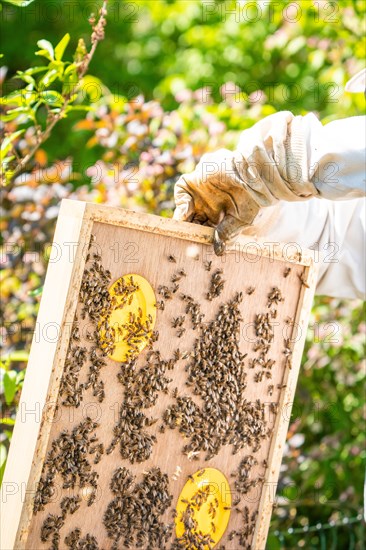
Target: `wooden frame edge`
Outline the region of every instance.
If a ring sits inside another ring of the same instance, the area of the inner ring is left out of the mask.
[[[32,501],[37,483],[40,477],[49,436],[56,405],[56,398],[60,381],[60,351],[67,349],[70,332],[61,330],[67,321],[74,318],[76,306],[75,300],[68,300],[75,290],[73,283],[77,266],[83,269],[80,262],[76,262],[69,258],[69,245],[79,240],[82,233],[86,233],[88,225],[85,221],[86,204],[81,202],[70,201],[66,204],[62,201],[54,236],[53,244],[64,268],[61,272],[58,260],[50,262],[47,271],[27,368],[27,375],[25,379],[17,413],[13,436],[1,489],[1,535],[1,550],[23,549],[26,544],[28,530],[33,513]],[[53,324],[59,332],[57,339],[47,341],[47,331],[45,338],[44,330],[49,330],[50,306],[53,302]],[[13,498],[9,501],[9,487],[14,487]],[[59,294],[55,294],[55,281],[59,283]],[[49,375],[49,364],[53,369]],[[70,308],[65,307],[69,302]],[[79,248],[76,254],[81,253]],[[18,467],[21,460],[22,466]]]
[[[151,231],[181,239],[192,240],[198,243],[209,244],[213,242],[214,228],[186,222],[182,222],[169,218],[164,218],[156,215],[150,214],[90,203],[86,203],[86,210],[95,222],[104,223],[127,227],[144,231]],[[309,249],[296,248],[296,243],[289,243],[271,242],[266,239],[246,236],[242,234],[234,242],[227,246],[227,251],[256,255],[260,254],[264,256],[286,262],[292,262],[306,266],[312,265],[314,259]],[[297,249],[291,252],[287,252],[290,246]]]
[[[292,350],[292,358],[284,373],[283,383],[287,385],[280,398],[276,420],[272,431],[278,435],[272,439],[267,464],[272,467],[267,469],[259,506],[257,522],[252,544],[253,550],[265,550],[268,534],[275,494],[277,490],[278,479],[283,455],[283,450],[286,440],[292,407],[294,401],[296,388],[301,364],[301,360],[306,339],[306,333],[316,286],[318,269],[312,260],[310,265],[305,268],[304,283],[301,288],[299,301],[291,337],[293,340],[296,329],[300,331],[301,337],[295,341]],[[293,367],[291,363],[297,363],[297,368]]]

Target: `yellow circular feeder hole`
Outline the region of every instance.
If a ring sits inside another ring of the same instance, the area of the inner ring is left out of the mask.
[[[123,362],[127,360],[131,355],[136,356],[143,350],[150,340],[151,332],[154,328],[156,320],[156,299],[153,289],[147,280],[142,276],[135,274],[128,274],[115,281],[109,290],[110,295],[115,297],[115,306],[108,320],[109,327],[113,328],[114,332],[114,351],[107,356],[114,361]],[[149,322],[149,333],[140,335],[135,339],[140,341],[134,343],[135,348],[131,348],[131,343],[127,341],[128,332],[126,325],[130,325],[131,315],[139,316],[141,324],[145,326],[147,321]],[[124,283],[128,284],[132,283],[138,287],[129,295],[127,299],[118,292],[119,286]]]
[[[195,473],[187,482],[183,488],[179,497],[176,508],[177,513],[175,521],[176,525],[176,535],[178,539],[185,535],[186,529],[184,522],[188,509],[196,526],[192,533],[203,535],[209,535],[213,541],[212,548],[219,542],[225,532],[230,518],[231,494],[229,483],[227,479],[222,472],[214,468],[205,468]]]

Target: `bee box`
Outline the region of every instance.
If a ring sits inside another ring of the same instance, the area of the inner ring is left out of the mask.
[[[316,281],[316,271],[310,253],[293,244],[268,244],[242,236],[219,258],[213,253],[211,228],[110,207],[65,200],[61,207],[2,489],[2,549],[86,548],[90,549],[143,548],[187,548],[189,539],[195,548],[235,550],[241,547],[264,550]]]

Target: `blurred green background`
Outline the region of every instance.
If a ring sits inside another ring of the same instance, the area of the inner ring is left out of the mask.
[[[215,2],[154,0],[127,2],[110,0],[105,40],[100,43],[92,61],[82,103],[92,107],[92,111],[72,113],[55,127],[50,138],[38,151],[24,173],[3,194],[1,296],[3,304],[2,337],[2,381],[3,428],[0,452],[4,464],[38,307],[59,201],[64,197],[106,203],[170,216],[174,205],[172,198],[174,183],[180,174],[192,170],[203,153],[223,146],[234,147],[240,131],[277,110],[288,109],[299,115],[313,110],[324,122],[347,116],[364,114],[365,102],[362,95],[343,94],[346,80],[365,65],[365,0],[323,1],[283,1]],[[365,370],[365,305],[357,301],[341,301],[323,297],[315,301],[280,480],[278,506],[273,513],[268,548],[364,548],[364,526],[360,518],[365,462],[365,420],[363,410]],[[15,73],[41,63],[35,55],[38,40],[44,38],[55,44],[69,31],[71,38],[66,54],[70,59],[81,36],[89,44],[89,14],[98,10],[101,2],[36,0],[25,9],[2,3],[2,43],[4,56],[1,76],[4,95],[22,85]],[[15,147],[21,157],[36,143],[35,125],[20,118],[1,125],[4,133],[26,128]],[[306,527],[320,524],[325,528],[308,532]],[[342,523],[343,518],[359,518],[350,523]],[[39,124],[45,123],[39,110]],[[338,327],[334,336],[330,326]]]

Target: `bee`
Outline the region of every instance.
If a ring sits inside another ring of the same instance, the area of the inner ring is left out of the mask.
[[[309,285],[304,278],[305,275],[303,273],[302,275],[298,275],[299,278],[303,286],[309,289],[310,287]]]
[[[256,372],[254,376],[254,380],[256,383],[261,382],[264,374],[264,371],[258,371],[260,372]]]
[[[168,261],[172,263],[176,263],[176,258],[173,254],[169,254],[168,257]]]
[[[174,295],[179,289],[179,285],[176,283],[174,283],[171,289],[171,291]]]
[[[246,291],[247,294],[250,295],[254,293],[255,291],[255,287],[250,286]]]
[[[284,278],[287,278],[291,271],[291,269],[292,268],[288,267],[284,270],[284,275],[283,273]]]
[[[241,497],[240,496],[236,496],[233,501],[233,506],[238,506],[241,500]]]
[[[185,320],[185,316],[180,316],[176,318],[173,318],[172,325],[173,328],[181,327],[183,324]]]
[[[158,292],[164,299],[168,300],[172,298],[172,291],[165,285],[160,285],[158,288]]]
[[[174,351],[173,356],[174,361],[177,362],[181,357],[181,353],[179,349],[178,349]]]

